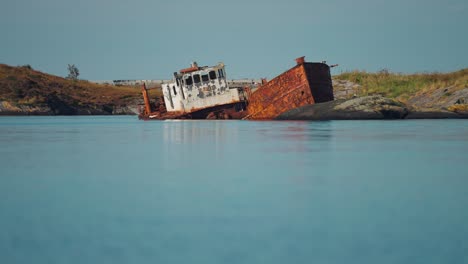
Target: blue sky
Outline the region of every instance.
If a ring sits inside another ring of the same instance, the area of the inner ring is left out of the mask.
[[[305,0],[242,0],[230,1],[214,0],[182,1],[171,0],[74,0],[3,0],[0,4],[0,63],[15,65],[29,64],[37,70],[61,76],[67,75],[67,64],[77,64],[83,79],[95,80],[116,79],[170,79],[173,72],[186,67],[192,61],[196,61],[201,65],[212,65],[222,61],[227,65],[228,78],[246,78],[273,77],[294,65],[294,57],[305,56],[308,61],[326,61],[330,64],[340,64],[331,74],[354,69],[372,71],[388,68],[392,71],[408,73],[414,72],[451,71],[468,67],[468,0],[447,0],[443,1],[425,0],[329,0],[325,1]]]

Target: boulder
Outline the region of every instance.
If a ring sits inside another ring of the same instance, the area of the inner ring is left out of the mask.
[[[403,103],[387,98],[380,96],[367,96],[346,100],[342,99],[328,102],[309,105],[293,109],[282,114],[275,119],[281,120],[349,120],[372,119],[402,119],[406,117],[409,112],[407,108]]]

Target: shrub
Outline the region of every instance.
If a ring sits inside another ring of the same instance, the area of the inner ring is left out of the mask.
[[[69,73],[67,77],[67,79],[76,80],[78,80],[79,72],[78,68],[73,64],[68,64],[68,69]]]

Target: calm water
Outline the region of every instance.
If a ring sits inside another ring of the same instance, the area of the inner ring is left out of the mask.
[[[281,122],[216,121],[186,121],[144,122],[132,117],[1,117],[0,122],[0,263],[263,263],[468,263],[468,120],[382,121]]]

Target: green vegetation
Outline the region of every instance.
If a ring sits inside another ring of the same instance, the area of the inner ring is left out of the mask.
[[[383,70],[377,73],[371,73],[360,71],[355,71],[343,73],[334,77],[334,79],[341,80],[347,80],[358,84],[362,87],[358,90],[358,95],[363,96],[377,94],[392,98],[396,98],[404,101],[410,97],[420,92],[431,91],[442,88],[451,87],[455,87],[455,90],[462,89],[468,87],[468,68],[449,73],[433,73],[411,74],[407,74],[391,73],[387,70]]]
[[[68,67],[67,67],[69,74],[68,73],[67,79],[70,79],[75,81],[78,80],[79,72],[78,68],[73,64],[68,64]]]
[[[22,67],[26,68],[27,69],[32,70],[34,69],[30,66],[32,65],[27,64],[20,67]]]

